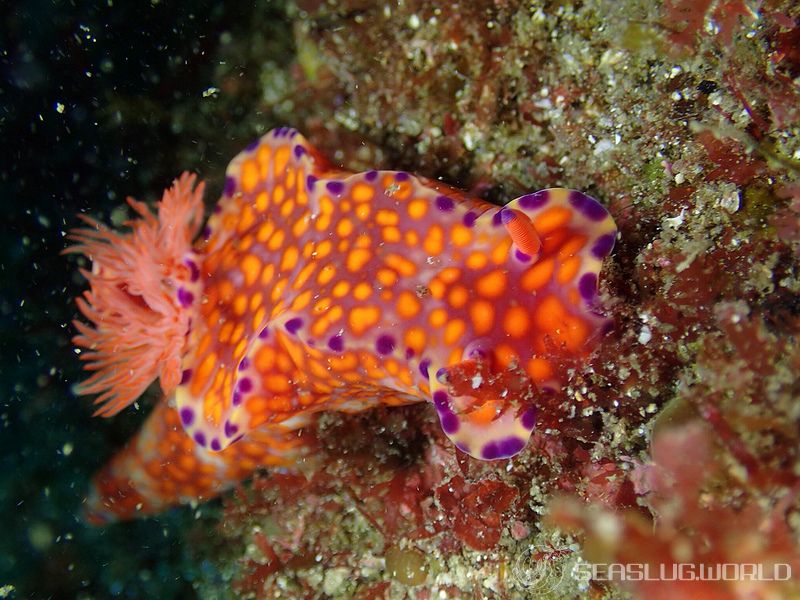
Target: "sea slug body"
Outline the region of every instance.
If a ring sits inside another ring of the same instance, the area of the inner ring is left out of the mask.
[[[459,449],[483,460],[505,459],[522,451],[535,425],[538,395],[564,385],[563,359],[588,356],[609,321],[596,302],[602,260],[611,252],[616,234],[614,222],[602,204],[580,192],[555,188],[525,195],[500,208],[431,180],[396,171],[345,172],[332,167],[296,130],[280,127],[248,147],[228,166],[222,199],[202,231],[202,186],[186,173],[165,193],[155,217],[144,205],[130,201],[139,214],[128,233],[116,233],[87,218],[90,227],[72,233],[76,244],[67,250],[91,257],[90,287],[78,305],[93,326],[79,323],[76,340],[93,375],[77,388],[79,393],[98,394],[99,414],[111,416],[132,402],[158,377],[164,396],[136,437],[96,477],[87,512],[96,523],[156,512],[178,502],[212,497],[261,466],[291,464],[304,449],[295,432],[321,411],[362,411],[378,405],[394,406],[431,401],[445,433]]]

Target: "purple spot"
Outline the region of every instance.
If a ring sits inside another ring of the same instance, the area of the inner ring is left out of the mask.
[[[313,175],[308,175],[306,179],[306,184],[308,189],[311,190],[315,187],[314,186],[318,179]]]
[[[578,286],[579,291],[583,299],[589,301],[595,296],[597,287],[597,277],[595,273],[586,273],[580,278]]]
[[[237,442],[243,438],[245,434],[243,433],[231,440],[231,445]]]
[[[500,217],[503,224],[505,225],[509,223],[516,218],[515,213],[510,209],[504,207],[500,211]]]
[[[184,263],[190,268],[190,281],[195,282],[199,279],[200,273],[199,269],[197,265],[194,261],[187,259]]]
[[[546,204],[549,199],[549,192],[546,190],[541,190],[534,193],[522,196],[518,200],[518,204],[522,209],[531,210],[539,208]]]
[[[224,432],[226,437],[233,437],[238,431],[238,426],[233,424],[226,420],[224,427]]]
[[[453,199],[447,196],[440,195],[436,199],[435,203],[437,208],[441,211],[446,212],[453,211],[455,204]]]
[[[268,338],[269,334],[269,330],[268,327],[264,327],[258,335],[259,339],[264,339]]]
[[[302,156],[307,153],[306,148],[299,144],[295,146],[293,151],[296,158],[298,159]]]
[[[207,225],[202,229],[201,236],[204,240],[208,240],[210,238],[211,234],[211,228]]]
[[[482,359],[486,357],[486,352],[481,348],[474,348],[468,354],[469,358],[474,359]]]
[[[223,193],[227,196],[231,196],[234,192],[236,188],[236,184],[235,180],[231,177],[226,177],[224,187]]]
[[[441,383],[445,383],[446,381],[446,376],[447,372],[446,368],[443,367],[438,369],[435,375],[436,380],[440,382]]]
[[[291,334],[295,335],[303,324],[303,320],[299,317],[295,317],[287,321],[285,325],[285,329]]]
[[[502,225],[502,209],[494,213],[493,217],[492,218],[492,225],[495,227]]]
[[[531,256],[523,252],[516,248],[515,252],[515,256],[519,261],[524,262],[528,262],[531,260]]]
[[[525,447],[526,441],[516,436],[512,436],[498,443],[499,457],[501,458],[512,457],[521,451]]]
[[[415,353],[413,349],[411,348],[406,348],[405,353],[405,357],[407,360],[412,358],[413,357]]]
[[[185,385],[190,380],[192,373],[192,369],[185,369],[182,373],[180,383],[179,385]]]
[[[344,347],[343,338],[340,334],[332,337],[328,340],[328,347],[335,352],[342,352]]]
[[[237,390],[236,389],[233,393],[232,398],[232,402],[233,406],[237,406],[241,404],[242,398],[241,393]]]
[[[421,374],[426,380],[429,379],[429,371],[428,371],[430,364],[430,360],[426,359],[421,361],[418,368]]]
[[[608,214],[605,208],[598,202],[594,199],[580,192],[574,190],[570,192],[569,203],[592,221],[602,221]]]
[[[241,361],[238,367],[238,370],[241,371],[246,370],[249,366],[249,359],[245,356]]]
[[[376,349],[379,354],[384,355],[391,354],[395,347],[395,340],[393,336],[387,335],[381,335],[376,342]]]
[[[330,181],[326,183],[327,190],[334,194],[340,194],[344,191],[345,187],[343,182],[339,181]]]
[[[608,255],[613,248],[615,241],[616,233],[609,233],[598,238],[591,250],[592,253],[596,258],[601,259]]]
[[[409,174],[405,172],[399,172],[395,174],[395,180],[400,182],[405,181],[409,179]]]
[[[280,127],[275,130],[274,129],[274,133],[275,137],[281,137],[284,135],[286,127]]]
[[[294,138],[298,133],[298,131],[294,129],[290,128],[289,132],[289,136],[290,138]]]
[[[248,144],[245,148],[246,151],[251,151],[255,149],[259,144],[260,139],[256,139],[256,140]]]
[[[530,408],[523,413],[521,417],[521,423],[524,428],[531,430],[534,428],[536,420],[537,412],[536,408]]]
[[[207,446],[206,445],[206,439],[205,434],[201,431],[197,431],[194,435],[194,439],[197,444],[203,447]]]
[[[220,214],[222,211],[222,207],[220,204],[216,204],[214,208],[212,212],[214,213],[212,214]]]
[[[434,404],[436,408],[439,412],[451,412],[449,408],[448,396],[446,392],[442,390],[438,390],[433,394],[433,398]]]
[[[181,421],[184,427],[189,427],[194,421],[194,411],[189,407],[185,407],[180,410],[180,415]]]
[[[453,434],[458,431],[460,425],[458,419],[454,413],[451,412],[446,414],[441,415],[440,420],[441,426],[444,432],[449,435]]]
[[[219,439],[215,438],[213,438],[210,445],[211,450],[216,451],[220,451],[221,449],[221,445]]]
[[[498,446],[496,442],[488,442],[483,448],[481,452],[482,458],[486,460],[491,460],[496,459],[499,455],[499,450]]]
[[[477,215],[474,212],[470,211],[464,215],[463,220],[463,224],[468,227],[473,227],[477,219]]]
[[[181,306],[185,308],[191,305],[194,299],[194,295],[183,287],[178,289],[177,296]]]
[[[364,179],[369,182],[370,182],[374,181],[377,177],[378,176],[378,172],[374,170],[370,170],[364,175]]]
[[[246,377],[238,381],[237,386],[238,390],[242,393],[247,393],[251,391],[253,386],[251,379]]]

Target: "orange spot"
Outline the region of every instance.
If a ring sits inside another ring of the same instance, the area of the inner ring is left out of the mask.
[[[365,248],[357,248],[350,251],[346,260],[346,266],[349,271],[354,272],[358,272],[368,263],[372,256],[371,251]]]
[[[332,265],[326,265],[320,269],[319,275],[317,275],[317,283],[321,285],[326,285],[336,274],[336,268]]]
[[[332,295],[337,298],[341,298],[348,294],[351,286],[349,282],[345,280],[337,282],[332,290]],[[332,269],[334,267],[329,267]]]
[[[259,179],[259,170],[255,160],[247,160],[243,162],[241,169],[241,184],[244,192],[249,193],[253,191],[258,183]]]
[[[502,344],[494,348],[494,353],[498,366],[502,369],[504,369],[510,365],[512,361],[516,359],[517,355],[513,348],[506,344]]]
[[[282,176],[286,168],[290,155],[290,149],[286,146],[280,146],[275,150],[274,167],[275,177]]]
[[[471,243],[473,235],[472,230],[464,225],[459,223],[454,226],[451,232],[451,242],[457,247],[461,247],[469,245]]]
[[[254,311],[261,306],[263,299],[263,294],[260,292],[256,292],[250,299],[249,303],[249,307],[250,311]]]
[[[291,309],[294,311],[301,311],[308,306],[311,300],[313,294],[313,290],[306,290],[306,291],[298,295],[294,300],[291,305]]]
[[[247,309],[248,299],[246,295],[240,292],[235,298],[233,304],[233,312],[238,316],[243,316]]]
[[[503,320],[504,328],[507,334],[514,338],[519,338],[524,336],[528,331],[530,324],[530,318],[527,310],[521,306],[515,306],[509,308],[505,313]]]
[[[271,148],[267,145],[261,144],[258,149],[256,153],[256,159],[259,164],[260,168],[260,173],[262,178],[266,179],[269,173],[268,170],[270,162],[271,156]]]
[[[370,204],[366,203],[362,203],[357,205],[355,212],[356,216],[362,221],[366,221],[368,219],[371,212],[371,208]]]
[[[405,232],[405,243],[410,247],[416,247],[419,243],[419,234],[414,230],[409,230]]]
[[[405,319],[410,319],[417,315],[421,311],[421,306],[419,301],[415,294],[409,291],[403,291],[399,296],[397,302],[397,308],[398,316]]]
[[[429,322],[432,327],[441,327],[447,320],[448,314],[446,310],[442,308],[438,308],[431,311],[429,318]]]
[[[249,254],[242,259],[240,266],[244,277],[245,283],[248,286],[252,286],[258,278],[261,272],[262,264],[259,258],[251,254]]]
[[[287,189],[293,189],[295,182],[295,171],[292,167],[287,167],[285,177],[285,181]]]
[[[546,333],[552,333],[564,326],[566,314],[566,311],[561,302],[556,296],[550,295],[541,300],[535,312],[535,324]]]
[[[282,245],[285,239],[285,234],[283,230],[277,230],[272,236],[267,244],[268,249],[272,251],[278,250]]]
[[[466,260],[466,264],[469,268],[474,269],[481,269],[486,266],[488,262],[488,258],[485,254],[481,252],[475,251],[468,256]]]
[[[374,195],[374,189],[370,186],[366,184],[362,183],[356,183],[352,188],[350,194],[354,201],[359,202],[363,202],[368,201],[372,199]]]
[[[483,300],[477,300],[471,303],[469,310],[469,314],[473,324],[475,331],[478,335],[482,335],[488,333],[491,329],[493,325],[495,312],[494,307],[490,302]]]
[[[303,287],[313,273],[316,268],[317,264],[312,262],[305,265],[294,279],[293,286],[294,289],[299,289]]]
[[[550,280],[553,274],[554,268],[554,261],[551,257],[537,263],[528,269],[523,275],[521,279],[521,284],[524,290],[530,292],[539,289],[547,284]]]
[[[448,345],[452,345],[458,341],[462,337],[466,330],[466,326],[463,320],[455,319],[447,323],[444,333],[444,342]]]
[[[263,379],[264,386],[271,392],[278,394],[290,392],[293,388],[292,383],[285,374],[277,373],[266,375]]]
[[[266,192],[262,192],[257,195],[255,203],[256,209],[259,212],[264,212],[268,208],[269,204],[269,197]]]
[[[558,251],[558,259],[564,260],[576,254],[585,246],[588,239],[585,235],[575,235],[566,242],[564,244]]]
[[[203,360],[195,372],[190,388],[191,394],[196,397],[199,397],[207,383],[217,363],[217,355],[211,351]]]
[[[220,343],[224,344],[228,344],[233,330],[234,325],[234,321],[226,321],[220,328],[218,335],[218,339]],[[246,298],[245,301],[246,304]]]
[[[426,215],[428,208],[428,204],[425,200],[417,198],[408,203],[408,213],[411,218],[415,220],[421,219]]]
[[[324,240],[317,246],[316,251],[316,258],[321,259],[327,257],[330,253],[333,246],[331,240]]]
[[[324,195],[319,198],[320,213],[324,215],[330,215],[335,211],[335,206],[331,198],[326,195]]]
[[[483,405],[467,414],[468,419],[473,423],[477,425],[486,425],[492,422],[496,417],[498,413],[498,403],[494,400],[488,400]]]
[[[341,237],[348,237],[352,232],[354,228],[353,224],[351,220],[346,218],[341,219],[336,228],[336,233]]]
[[[397,227],[391,226],[387,226],[382,229],[382,233],[383,239],[386,243],[396,243],[400,241],[402,237],[400,231]]]
[[[315,225],[315,229],[318,231],[326,231],[329,229],[332,219],[331,214],[320,214],[316,220]]]
[[[397,276],[396,272],[391,269],[386,268],[382,268],[377,272],[376,276],[378,281],[381,285],[389,287],[394,285],[397,280]]]
[[[533,357],[535,358],[530,359],[527,365],[527,372],[535,382],[540,383],[551,379],[553,375],[552,366],[546,359]]]
[[[240,233],[247,231],[253,224],[255,220],[252,207],[249,205],[245,205],[242,209],[239,216],[239,221],[237,227],[237,231]]]
[[[565,226],[571,219],[573,214],[573,210],[558,206],[554,206],[537,215],[534,220],[534,227],[537,233],[541,236],[545,236],[550,233]]]
[[[478,280],[476,284],[476,289],[480,295],[489,298],[497,298],[503,295],[505,291],[507,280],[506,275],[500,270],[495,270],[485,275]]]
[[[491,259],[496,264],[502,264],[507,260],[512,244],[511,238],[505,238],[494,247],[491,252]]]
[[[421,355],[425,347],[426,339],[426,334],[422,327],[412,327],[406,331],[404,338],[405,345],[414,350],[417,355]]]
[[[432,279],[427,286],[433,298],[437,299],[441,299],[444,295],[446,290],[446,286],[441,280],[437,279]]]
[[[280,206],[282,204],[285,197],[285,190],[283,186],[279,185],[275,185],[273,189],[273,200],[276,206]]]
[[[274,276],[275,272],[275,264],[268,264],[264,269],[261,276],[261,284],[264,285],[269,284],[272,280]]]
[[[385,264],[395,270],[401,275],[405,277],[413,276],[417,270],[413,262],[398,254],[391,254],[385,257]]]
[[[456,267],[449,267],[442,270],[437,276],[444,282],[450,284],[455,283],[460,278],[461,274],[461,270]]]
[[[399,224],[399,215],[395,211],[386,209],[382,209],[377,211],[374,219],[376,223],[381,226],[393,226]]]
[[[578,256],[574,256],[566,260],[560,267],[557,276],[557,281],[562,284],[564,284],[574,279],[578,272],[581,262],[581,258]]]
[[[281,297],[288,283],[288,279],[279,279],[274,285],[271,295],[271,299],[273,303],[276,303]],[[279,307],[277,305],[273,307],[273,316]]]
[[[309,226],[309,218],[304,217],[296,220],[296,221],[292,228],[292,233],[295,238],[298,239],[306,232]]]
[[[256,234],[256,238],[258,242],[263,243],[267,241],[271,236],[274,230],[274,224],[269,221],[260,226]]]
[[[377,307],[371,306],[367,307],[355,307],[350,312],[348,322],[354,334],[360,335],[380,321],[381,311]]]
[[[434,256],[440,254],[444,248],[444,235],[443,228],[437,224],[433,224],[430,228],[423,242],[423,248],[427,254],[434,255]]]
[[[287,271],[292,269],[296,266],[299,256],[299,249],[295,246],[289,246],[285,251],[282,258],[280,267],[282,271]]]
[[[451,305],[455,308],[460,308],[465,305],[468,299],[469,295],[468,290],[464,286],[458,285],[453,287],[450,291],[448,295],[448,300]]]
[[[264,322],[264,318],[266,317],[266,309],[262,306],[256,310],[254,317],[253,316],[252,329],[255,331],[260,330]]]
[[[360,282],[353,290],[353,297],[357,300],[362,301],[368,299],[372,295],[373,291],[372,286],[365,282]]]

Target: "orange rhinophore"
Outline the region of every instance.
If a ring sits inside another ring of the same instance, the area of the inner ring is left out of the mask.
[[[508,458],[522,451],[535,425],[538,393],[560,390],[567,379],[565,358],[587,357],[609,321],[597,306],[598,275],[616,237],[615,223],[602,205],[580,192],[556,188],[522,196],[502,209],[436,182],[398,171],[371,171],[356,174],[333,169],[295,130],[280,127],[245,149],[228,167],[223,196],[200,236],[202,186],[186,173],[164,194],[156,217],[141,204],[129,201],[139,214],[126,233],[114,233],[93,220],[71,236],[78,243],[67,251],[86,254],[94,265],[86,275],[90,288],[77,303],[90,324],[78,323],[76,341],[93,375],[76,389],[83,394],[98,394],[99,414],[110,416],[130,404],[158,377],[164,396],[134,440],[97,475],[87,510],[94,523],[152,513],[176,503],[212,497],[263,465],[289,465],[309,447],[296,433],[322,411],[361,411],[380,404],[394,406],[423,401],[433,402],[445,434],[463,451],[485,460]]]

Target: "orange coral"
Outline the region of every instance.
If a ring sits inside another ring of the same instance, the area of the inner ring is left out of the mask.
[[[185,335],[189,329],[190,313],[179,303],[177,291],[194,276],[189,261],[192,241],[202,224],[204,182],[196,185],[196,175],[183,173],[164,194],[155,216],[144,203],[128,197],[127,202],[140,216],[125,223],[131,230],[126,233],[116,233],[91,217],[80,217],[90,226],[72,231],[69,238],[77,243],[63,252],[85,254],[92,262],[92,271],[80,270],[91,286],[76,302],[80,311],[92,323],[73,322],[79,333],[72,341],[85,351],[80,357],[88,363],[84,368],[95,373],[75,388],[78,395],[97,394],[95,415],[112,416],[136,400],[155,379],[159,378],[164,394],[171,392],[178,385]]]

